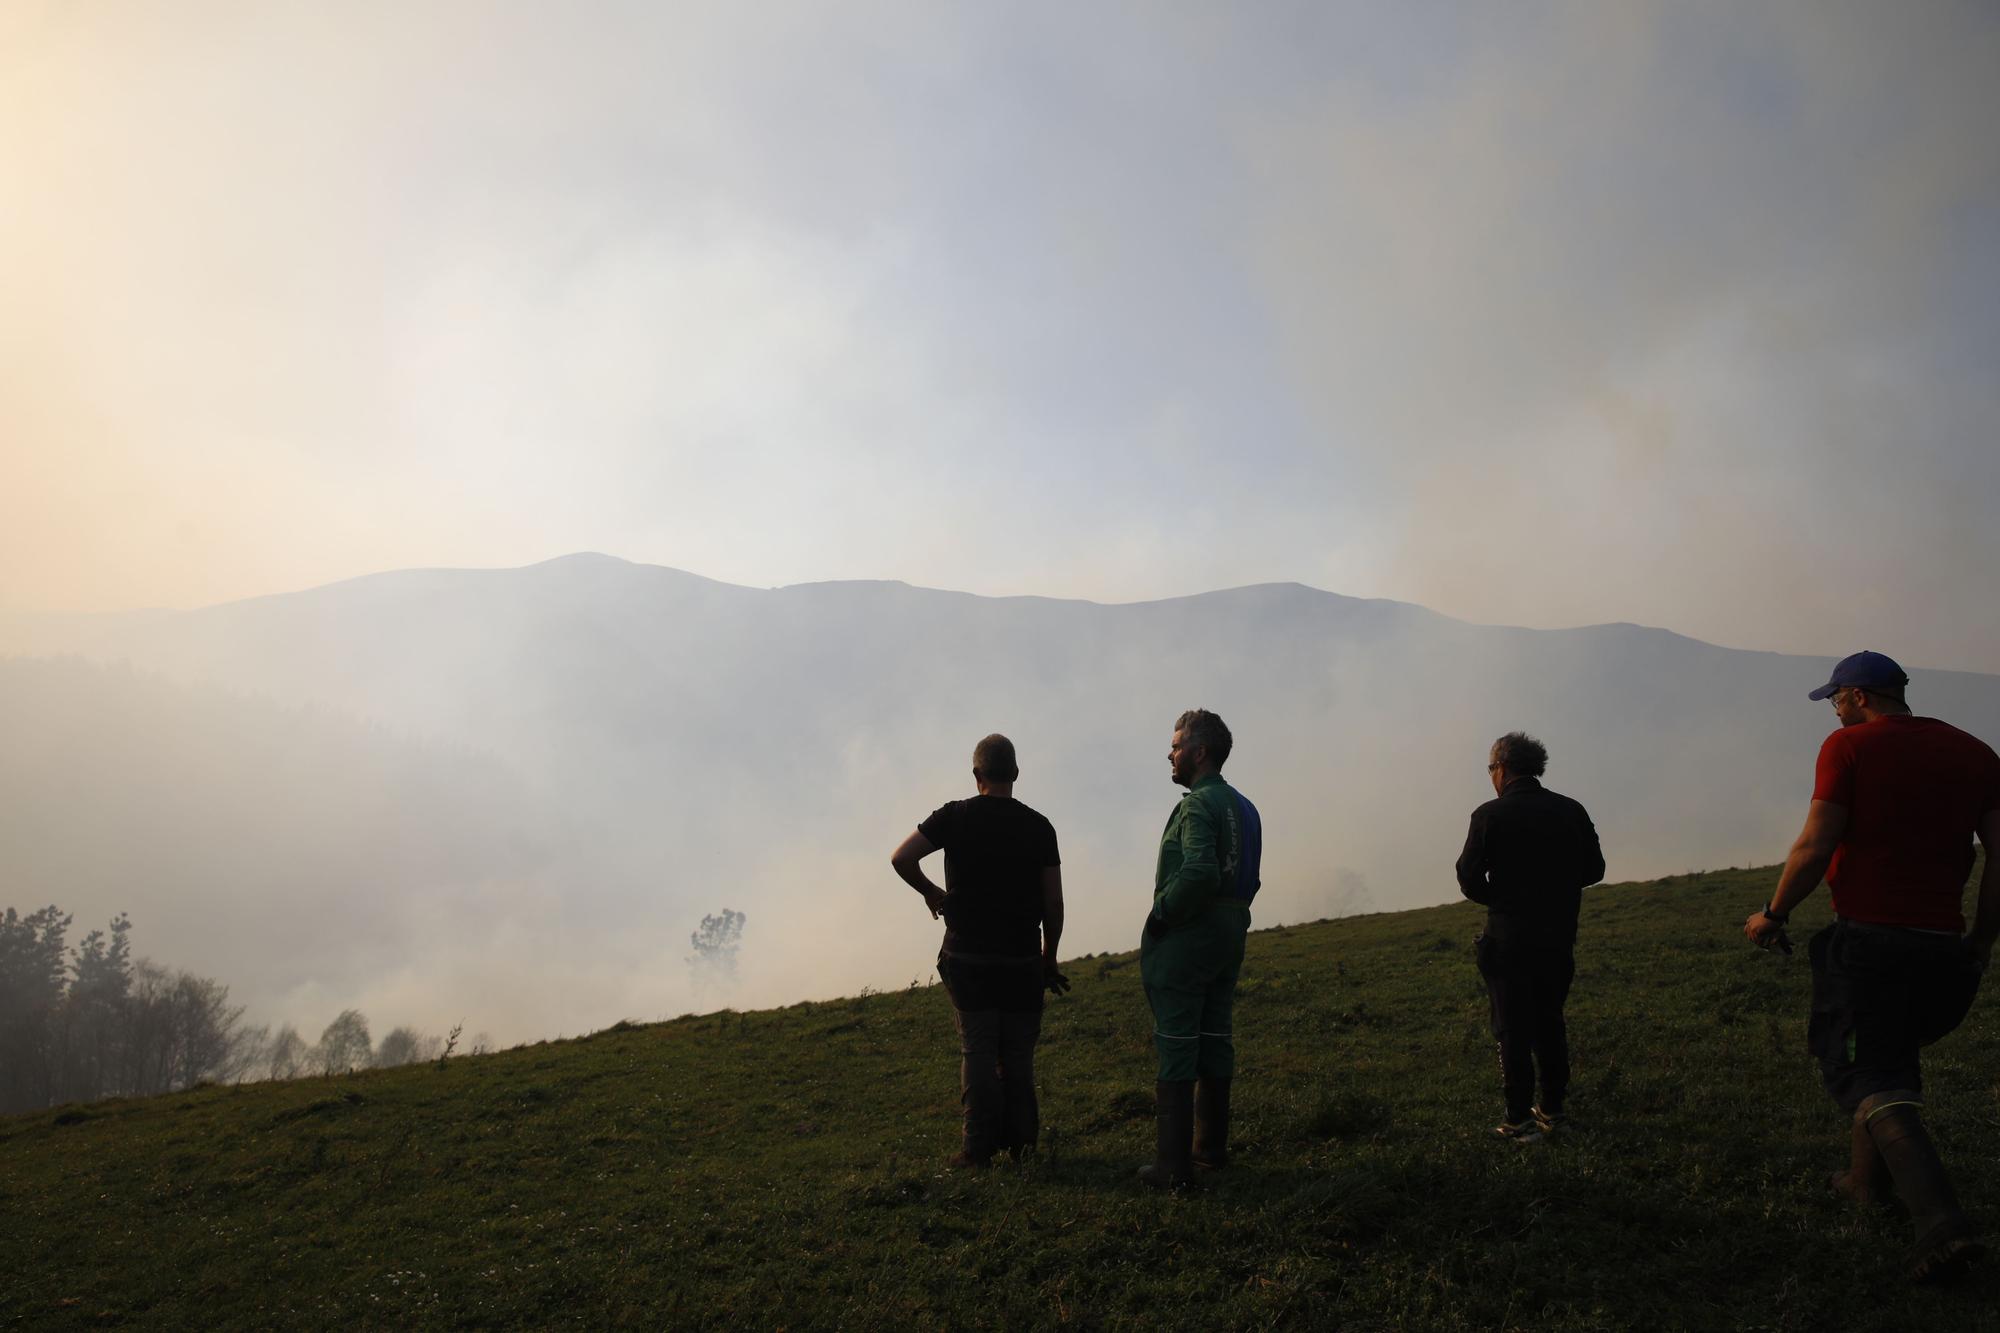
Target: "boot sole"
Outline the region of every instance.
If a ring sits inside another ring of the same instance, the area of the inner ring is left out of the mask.
[[[1974,1237],[1960,1235],[1933,1242],[1927,1240],[1910,1259],[1909,1269],[1911,1279],[1914,1283],[1946,1286],[1954,1284],[1963,1278],[1971,1265],[1985,1257],[1987,1248],[1984,1242]]]
[[[1153,1189],[1174,1190],[1194,1188],[1198,1186],[1192,1169],[1183,1176],[1149,1166],[1140,1168],[1137,1173],[1137,1179],[1143,1185]]]

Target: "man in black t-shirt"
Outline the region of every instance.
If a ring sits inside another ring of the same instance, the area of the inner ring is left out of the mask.
[[[1011,796],[1018,771],[1012,742],[997,733],[978,742],[972,759],[977,796],[939,806],[892,854],[892,867],[947,924],[937,968],[952,1002],[961,1045],[961,1098],[964,1111],[963,1144],[952,1166],[985,1166],[998,1148],[1020,1153],[1035,1146],[1039,1128],[1032,1056],[1039,1032],[1044,987],[1061,994],[1069,985],[1055,967],[1064,914],[1056,833],[1047,819]],[[923,857],[944,850],[946,888],[933,884],[919,864]]]

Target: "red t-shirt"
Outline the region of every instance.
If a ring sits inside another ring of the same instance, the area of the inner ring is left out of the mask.
[[[1844,917],[1871,924],[1962,931],[1962,897],[1974,861],[1973,840],[1981,816],[2000,807],[2000,757],[1981,740],[1933,718],[1895,715],[1840,729],[1825,739],[1818,758],[1813,799],[1837,804],[1848,810],[1848,825],[1827,873],[1835,911]]]

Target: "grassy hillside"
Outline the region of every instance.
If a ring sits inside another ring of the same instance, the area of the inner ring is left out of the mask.
[[[945,1326],[1488,1328],[1953,1328],[1995,1323],[1990,1275],[1948,1293],[1907,1290],[1898,1277],[1902,1216],[1839,1208],[1822,1188],[1845,1133],[1801,1049],[1808,980],[1805,961],[1752,952],[1737,931],[1776,877],[1757,869],[1602,888],[1587,894],[1571,1020],[1579,1134],[1525,1149],[1491,1140],[1499,1085],[1470,950],[1478,909],[1461,905],[1254,933],[1239,1007],[1238,1164],[1204,1192],[1162,1198],[1131,1180],[1151,1148],[1151,1029],[1131,955],[1073,962],[1074,993],[1050,1006],[1041,1053],[1045,1150],[1038,1161],[969,1175],[942,1170],[956,1135],[955,1048],[944,994],[935,988],[629,1028],[434,1066],[102,1104],[0,1122],[0,1325],[558,1325],[818,1327]],[[1974,1210],[2000,1217],[2000,1027],[1989,999],[1929,1059],[1934,1129]],[[1827,918],[1823,893],[1795,921],[1799,940]]]

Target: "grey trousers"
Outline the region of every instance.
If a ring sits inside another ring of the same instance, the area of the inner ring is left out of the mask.
[[[998,1150],[1030,1148],[1037,1143],[1039,1123],[1034,1070],[1034,1049],[1039,1036],[1041,1013],[992,1010],[952,1010],[961,1045],[961,1100],[964,1118],[963,1151],[982,1162]]]

